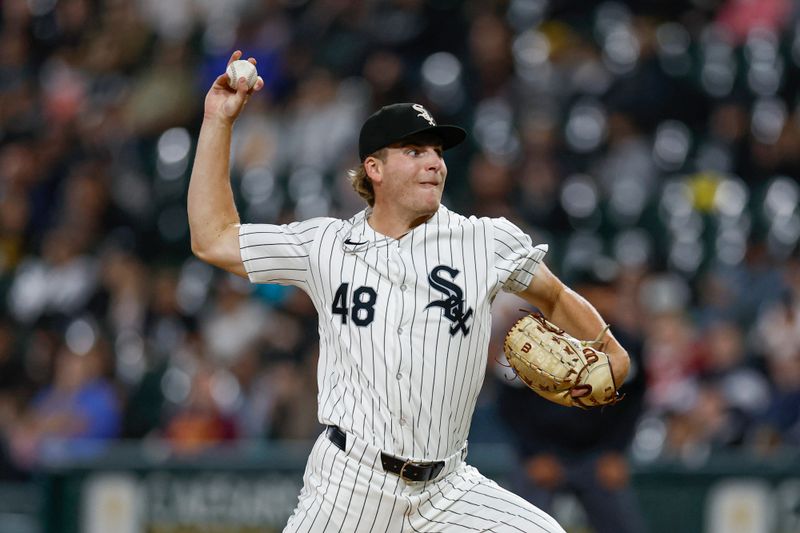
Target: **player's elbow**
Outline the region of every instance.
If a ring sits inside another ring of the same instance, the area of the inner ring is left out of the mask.
[[[193,240],[191,247],[192,254],[198,259],[202,261],[207,263],[209,262],[208,258],[207,253],[204,248],[197,244]]]
[[[200,238],[197,233],[190,230],[191,246],[191,250],[193,255],[202,261],[209,263],[209,247],[206,241]]]
[[[215,242],[207,238],[202,238],[193,233],[191,236],[191,251],[195,257],[204,262],[213,266],[219,266],[220,262],[220,246]]]
[[[238,237],[238,225],[230,225],[216,234],[190,232],[191,240],[191,250],[194,256],[206,263],[244,278],[248,278],[241,256]]]
[[[192,239],[191,249],[194,256],[203,262],[213,266],[222,268],[227,270],[226,266],[226,262],[222,256],[218,247],[202,242],[198,242]]]
[[[234,238],[228,236],[227,228],[206,223],[198,223],[190,217],[189,222],[189,228],[191,248],[192,253],[199,259],[207,263],[215,264],[215,256],[221,252],[223,241],[226,238]]]

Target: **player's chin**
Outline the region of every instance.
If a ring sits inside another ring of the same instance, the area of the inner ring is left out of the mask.
[[[441,200],[442,193],[440,189],[432,187],[427,190],[423,191],[419,198],[419,205],[429,212],[432,213],[438,210]]]

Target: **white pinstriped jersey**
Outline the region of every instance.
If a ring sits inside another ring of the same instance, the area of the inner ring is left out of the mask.
[[[244,224],[240,230],[241,256],[251,282],[292,284],[309,293],[319,314],[320,354],[318,373],[319,420],[324,424],[332,424],[392,455],[430,461],[450,456],[463,447],[484,376],[491,325],[490,305],[499,289],[516,292],[526,288],[547,249],[546,245],[532,246],[530,238],[505,218],[464,217],[441,206],[433,217],[397,240],[375,232],[367,222],[369,207],[348,220],[318,218],[286,225]]]

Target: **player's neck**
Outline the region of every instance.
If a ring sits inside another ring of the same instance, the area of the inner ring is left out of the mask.
[[[429,220],[434,213],[428,213],[420,215],[419,213],[399,213],[385,206],[376,204],[372,209],[367,220],[371,228],[377,232],[383,235],[396,239],[400,238],[418,226]]]

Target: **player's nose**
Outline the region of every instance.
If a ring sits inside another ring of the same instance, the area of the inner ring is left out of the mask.
[[[441,154],[435,150],[428,150],[427,159],[427,168],[432,171],[440,171],[444,169],[444,160]]]

